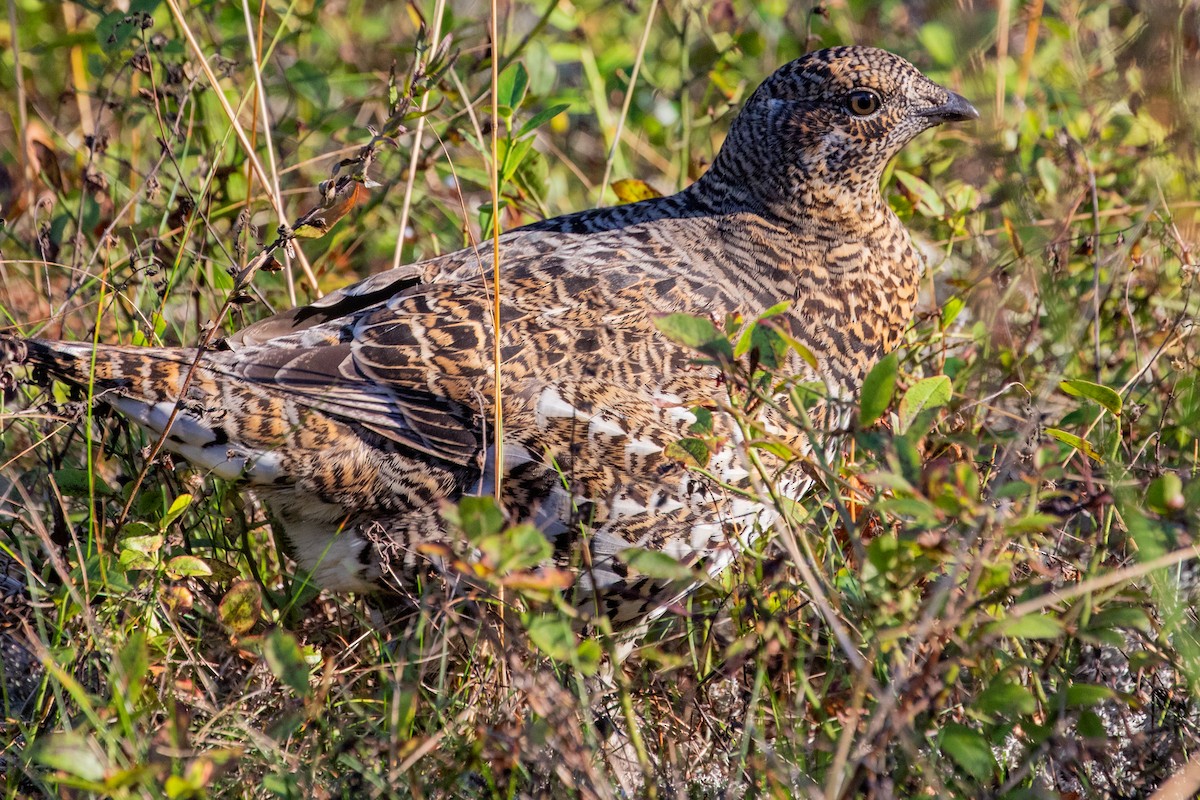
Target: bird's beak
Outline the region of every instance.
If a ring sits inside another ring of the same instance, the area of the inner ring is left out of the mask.
[[[919,114],[931,120],[935,124],[950,122],[963,122],[978,119],[980,115],[977,109],[963,97],[953,92],[948,92],[948,97],[945,103],[925,109]]]

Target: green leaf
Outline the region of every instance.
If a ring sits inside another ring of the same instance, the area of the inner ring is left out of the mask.
[[[696,418],[696,422],[689,426],[689,432],[699,435],[711,435],[714,430],[714,421],[712,412],[709,409],[699,406],[690,409]]]
[[[958,36],[948,25],[938,22],[928,22],[920,27],[917,33],[919,41],[924,49],[933,58],[934,62],[942,66],[950,66],[958,62],[956,55],[956,43]]]
[[[733,355],[735,359],[740,359],[749,351],[753,342],[753,337],[758,327],[757,320],[747,325],[740,334],[736,343],[733,349]]]
[[[517,138],[527,136],[552,119],[570,108],[570,104],[566,103],[561,103],[549,107],[537,113],[522,126],[517,135]]]
[[[498,101],[500,105],[505,106],[514,111],[519,107],[525,95],[528,84],[528,73],[522,63],[518,62],[502,72],[498,81]]]
[[[597,672],[602,658],[602,648],[596,639],[588,638],[579,643],[576,653],[576,665],[580,672],[586,675],[592,675]]]
[[[1145,608],[1134,606],[1116,606],[1094,614],[1088,622],[1087,631],[1112,628],[1125,628],[1149,632],[1152,627],[1148,614]]]
[[[260,587],[254,581],[242,580],[234,583],[219,603],[218,611],[221,621],[236,634],[243,635],[252,629],[262,614],[262,599]]]
[[[1076,729],[1079,735],[1086,739],[1102,740],[1107,739],[1109,735],[1100,716],[1094,712],[1088,711],[1082,711],[1076,723]]]
[[[172,558],[167,562],[166,569],[169,575],[174,578],[193,577],[210,577],[213,573],[213,569],[205,559],[189,555],[181,555]]]
[[[1061,621],[1056,618],[1045,615],[1033,614],[1028,614],[1019,618],[1002,620],[992,626],[993,631],[1009,637],[1020,639],[1056,639],[1064,633],[1065,627]]]
[[[755,322],[751,324],[739,339],[738,346],[735,350],[735,358],[741,357],[737,350],[742,347],[743,353],[749,350],[755,350],[760,363],[768,369],[776,369],[784,362],[789,345],[788,340],[772,327],[759,325]],[[743,340],[748,340],[748,346],[743,348]]]
[[[1067,686],[1065,700],[1068,707],[1087,708],[1115,698],[1117,694],[1111,687],[1082,683]]]
[[[648,577],[667,581],[694,580],[696,576],[693,570],[670,555],[662,551],[639,548],[629,548],[617,554],[618,559],[639,573]]]
[[[655,326],[670,340],[714,358],[722,358],[726,361],[733,360],[733,351],[729,341],[717,328],[710,319],[683,313],[672,313],[657,316],[654,320]]]
[[[275,677],[302,697],[307,697],[311,692],[309,681],[309,669],[299,645],[292,634],[284,630],[277,628],[268,633],[263,639],[263,653],[268,666]]]
[[[128,536],[121,539],[121,546],[123,551],[130,551],[145,555],[155,555],[162,547],[165,540],[163,535],[159,534],[153,534],[144,536]]]
[[[943,406],[950,400],[952,394],[951,381],[946,375],[940,375],[918,381],[906,391],[899,405],[899,432],[903,433],[909,428],[922,411]]]
[[[895,170],[894,176],[916,200],[915,204],[918,212],[925,216],[940,218],[945,216],[945,206],[940,196],[927,182],[913,174],[900,170]]]
[[[191,494],[184,493],[175,498],[168,510],[160,522],[161,527],[165,529],[183,514],[191,503],[193,499]]]
[[[961,297],[955,296],[948,299],[943,307],[941,314],[941,327],[944,329],[949,327],[959,315],[965,306],[964,300]]]
[[[1122,411],[1122,398],[1117,392],[1109,387],[1083,380],[1076,379],[1062,381],[1059,388],[1068,395],[1089,399],[1099,404],[1115,416],[1120,416]]]
[[[149,668],[149,656],[145,631],[138,630],[131,632],[129,638],[117,653],[117,658],[110,666],[112,677],[115,684],[121,686],[131,700],[136,700],[142,693],[147,684],[145,678]]]
[[[1084,439],[1080,437],[1057,428],[1046,428],[1045,433],[1055,439],[1080,451],[1098,463],[1103,464],[1104,460],[1092,445]]]
[[[984,780],[994,775],[998,767],[989,742],[981,733],[969,727],[955,723],[947,723],[941,732],[940,741],[941,749],[967,773],[978,780]]]
[[[33,759],[44,766],[87,781],[101,781],[105,778],[106,768],[102,749],[91,740],[76,732],[55,732],[38,739],[34,750]]]
[[[998,680],[987,687],[976,700],[975,708],[986,714],[993,715],[1001,715],[1011,719],[1021,715],[1033,714],[1037,707],[1036,700],[1031,690],[1019,684],[1007,681]]]
[[[475,541],[485,536],[497,534],[504,526],[504,515],[491,495],[485,496],[464,495],[460,500],[458,506],[457,521],[469,541]]]
[[[898,357],[892,353],[885,356],[873,367],[865,378],[861,392],[859,420],[860,427],[867,427],[873,424],[883,415],[891,401],[897,379],[898,367]]]
[[[548,561],[553,554],[553,546],[543,533],[531,524],[519,524],[501,533],[484,537],[479,540],[481,549],[490,550],[497,572],[502,575],[515,571],[532,569]],[[488,543],[486,549],[483,543]]]
[[[710,457],[710,451],[707,444],[701,439],[688,437],[668,444],[663,452],[666,457],[680,461],[689,466],[706,467]]]
[[[1183,485],[1179,476],[1173,472],[1166,472],[1151,482],[1146,493],[1146,507],[1158,514],[1167,515],[1184,510],[1187,504],[1183,492]]]
[[[764,311],[758,316],[758,320],[764,320],[785,313],[792,305],[792,300],[786,300],[777,303]]]
[[[1048,531],[1053,529],[1061,523],[1061,518],[1052,515],[1039,513],[1031,513],[1006,523],[1004,527],[1006,532],[1013,534]]]
[[[87,470],[68,467],[64,467],[51,473],[62,494],[71,497],[88,497],[91,490],[89,479],[90,474]],[[98,495],[113,495],[112,489],[97,476],[95,480],[95,490]]]
[[[577,652],[575,635],[568,621],[560,616],[539,616],[526,621],[526,626],[531,642],[540,650],[551,658],[561,662],[570,663]]]

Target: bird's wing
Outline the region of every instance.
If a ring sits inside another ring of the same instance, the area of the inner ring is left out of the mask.
[[[491,411],[494,379],[491,288],[472,250],[465,250],[433,261],[383,273],[325,298],[313,305],[274,317],[245,329],[231,344],[231,352],[215,354],[209,366],[286,398],[298,407],[318,410],[404,447],[464,467],[476,462]],[[603,381],[601,373],[630,367],[622,359],[659,341],[649,317],[654,308],[656,290],[630,255],[588,237],[533,232],[511,238],[503,251],[501,322],[506,403],[513,392],[535,398],[544,387],[583,376]],[[672,282],[670,297],[657,298],[657,304],[677,304],[686,293]]]
[[[479,420],[489,405],[479,389],[491,371],[491,320],[486,295],[479,285],[461,283],[421,284],[412,285],[351,315],[237,349],[214,360],[212,368],[288,399],[296,408],[316,410],[405,448],[457,465],[469,466],[478,455],[482,436]],[[504,323],[520,325],[525,314],[509,307]]]

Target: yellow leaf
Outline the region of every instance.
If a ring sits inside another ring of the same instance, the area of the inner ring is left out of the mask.
[[[663,195],[644,181],[628,178],[616,181],[612,185],[612,189],[622,203],[630,203],[648,199],[657,198]]]

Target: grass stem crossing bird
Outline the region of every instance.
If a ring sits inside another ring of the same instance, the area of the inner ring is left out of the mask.
[[[507,233],[500,240],[500,329],[492,327],[491,255],[470,248],[385,272],[306,305],[253,324],[206,351],[6,338],[1,347],[6,362],[75,386],[93,386],[94,398],[165,439],[165,446],[202,471],[250,486],[270,507],[299,566],[332,591],[401,591],[426,561],[423,545],[448,539],[442,505],[466,494],[490,494],[501,477],[501,503],[514,520],[532,522],[553,543],[557,561],[577,570],[576,595],[618,620],[639,617],[664,600],[660,583],[631,573],[619,556],[631,548],[654,549],[712,573],[723,567],[770,512],[768,505],[720,487],[746,481],[736,426],[721,414],[713,437],[723,443],[707,467],[718,482],[690,471],[669,446],[687,435],[698,408],[719,409],[723,387],[716,366],[697,366],[695,354],[666,337],[655,324],[660,314],[683,313],[722,321],[731,313],[751,318],[783,300],[791,305],[773,322],[815,357],[816,370],[797,356],[787,368],[826,383],[834,397],[851,398],[875,360],[898,344],[916,303],[922,258],[879,190],[885,166],[915,136],[939,124],[975,119],[976,109],[896,55],[868,47],[838,47],[808,54],[773,73],[748,99],[711,166],[694,184],[674,195],[548,219]],[[504,425],[502,477],[497,475],[490,435],[496,376],[491,352],[499,335]]]

